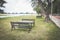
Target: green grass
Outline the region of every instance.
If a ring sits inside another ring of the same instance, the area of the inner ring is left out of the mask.
[[[60,30],[56,25],[51,22],[48,23],[44,22],[44,18],[37,18],[34,16],[18,16],[20,17],[15,17],[3,18],[4,19],[0,18],[0,40],[60,40]],[[27,31],[22,30],[18,29],[20,30],[13,30],[11,33],[11,27],[10,22],[13,21],[22,21],[20,20],[24,18],[28,18],[35,19],[35,28],[34,26],[29,34]]]

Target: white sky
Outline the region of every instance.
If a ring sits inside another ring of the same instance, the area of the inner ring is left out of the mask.
[[[8,13],[15,13],[26,12],[33,13],[31,12],[35,13],[35,11],[33,11],[33,9],[31,5],[31,4],[32,3],[27,0],[6,0],[7,2],[7,4],[5,4],[5,8],[4,11]]]

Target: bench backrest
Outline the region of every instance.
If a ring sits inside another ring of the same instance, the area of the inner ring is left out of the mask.
[[[35,23],[35,19],[22,19],[22,21],[34,21]]]
[[[22,21],[33,21],[34,25],[35,23],[35,19],[22,19]]]

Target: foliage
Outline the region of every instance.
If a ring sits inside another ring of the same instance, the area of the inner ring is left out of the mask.
[[[60,13],[60,0],[55,0],[53,3],[53,13],[58,13],[56,14]]]
[[[35,7],[34,6],[34,10],[39,14],[41,13],[41,9],[39,5]]]
[[[51,0],[33,0],[31,1],[35,4],[32,5],[35,5],[37,7],[36,3],[37,4],[41,6],[38,7],[41,7],[42,12],[45,12],[43,13],[47,16],[45,16],[45,20],[49,20],[49,15],[51,11]]]
[[[33,10],[35,10],[39,15],[40,11],[40,6],[38,5],[38,1],[36,0],[32,0],[32,4]]]
[[[3,0],[0,0],[0,7],[6,7],[2,5],[5,3],[7,2]],[[0,9],[0,13],[3,13],[3,11],[4,10]]]

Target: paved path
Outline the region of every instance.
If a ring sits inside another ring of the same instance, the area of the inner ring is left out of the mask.
[[[55,17],[50,15],[50,19],[60,28],[60,19],[59,19]]]

